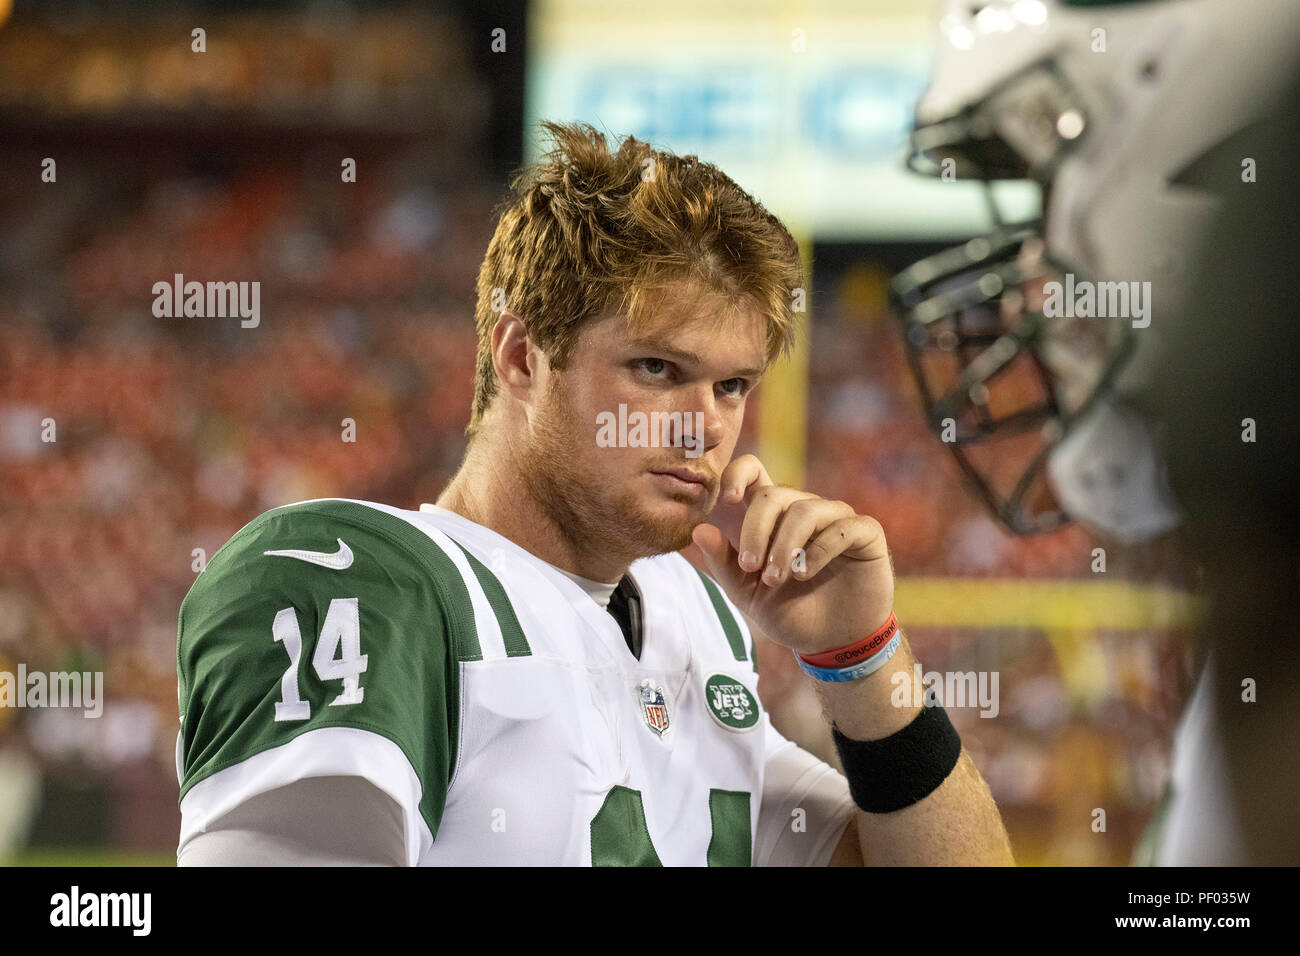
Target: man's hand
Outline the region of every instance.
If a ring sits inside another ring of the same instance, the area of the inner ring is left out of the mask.
[[[773,483],[760,461],[751,454],[734,459],[722,473],[718,500],[707,524],[696,526],[692,538],[702,551],[712,574],[740,610],[769,638],[802,653],[815,653],[844,646],[869,635],[887,620],[894,604],[894,578],[882,526],[872,517],[857,514],[850,505]]]

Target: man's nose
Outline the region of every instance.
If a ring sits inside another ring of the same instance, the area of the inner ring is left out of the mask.
[[[706,394],[693,395],[691,401],[683,403],[678,433],[673,444],[685,447],[688,457],[700,457],[721,442],[726,430],[712,391],[711,387]]]

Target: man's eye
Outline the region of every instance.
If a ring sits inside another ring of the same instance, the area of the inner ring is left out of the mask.
[[[743,396],[748,391],[748,380],[741,378],[734,378],[720,382],[720,386],[725,394],[736,397]]]
[[[651,375],[658,375],[667,369],[667,364],[665,360],[654,358],[646,358],[637,361],[636,365]]]

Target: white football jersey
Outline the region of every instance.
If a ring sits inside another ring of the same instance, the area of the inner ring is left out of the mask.
[[[1145,836],[1141,849],[1154,859],[1138,861],[1161,866],[1249,866],[1234,807],[1220,723],[1214,699],[1216,660],[1213,652],[1208,656],[1194,691],[1180,719],[1173,743],[1171,777],[1158,816]]]
[[[309,776],[354,776],[369,780],[402,808],[409,865],[726,865],[826,863],[853,811],[844,778],[776,733],[759,702],[752,639],[744,618],[715,583],[676,553],[638,560],[628,570],[643,599],[643,650],[634,658],[615,619],[566,574],[489,529],[430,504],[415,512],[367,502],[327,499],[278,508],[251,522],[214,556],[182,605],[177,643],[182,729],[178,745],[183,845],[250,798]]]

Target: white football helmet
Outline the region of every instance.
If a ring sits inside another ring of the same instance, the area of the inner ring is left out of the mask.
[[[1300,49],[1300,0],[1054,0],[948,0],[930,84],[916,107],[910,167],[943,178],[985,181],[994,230],[903,270],[891,287],[909,355],[932,424],[996,513],[1017,534],[1052,530],[1069,516],[1124,542],[1169,530],[1179,519],[1150,436],[1128,401],[1158,365],[1161,340],[1175,335],[1189,287],[1188,265],[1195,261],[1221,203],[1253,182],[1252,150],[1275,87]],[[1043,221],[1007,224],[999,215],[994,181],[1032,178],[1042,185]]]

